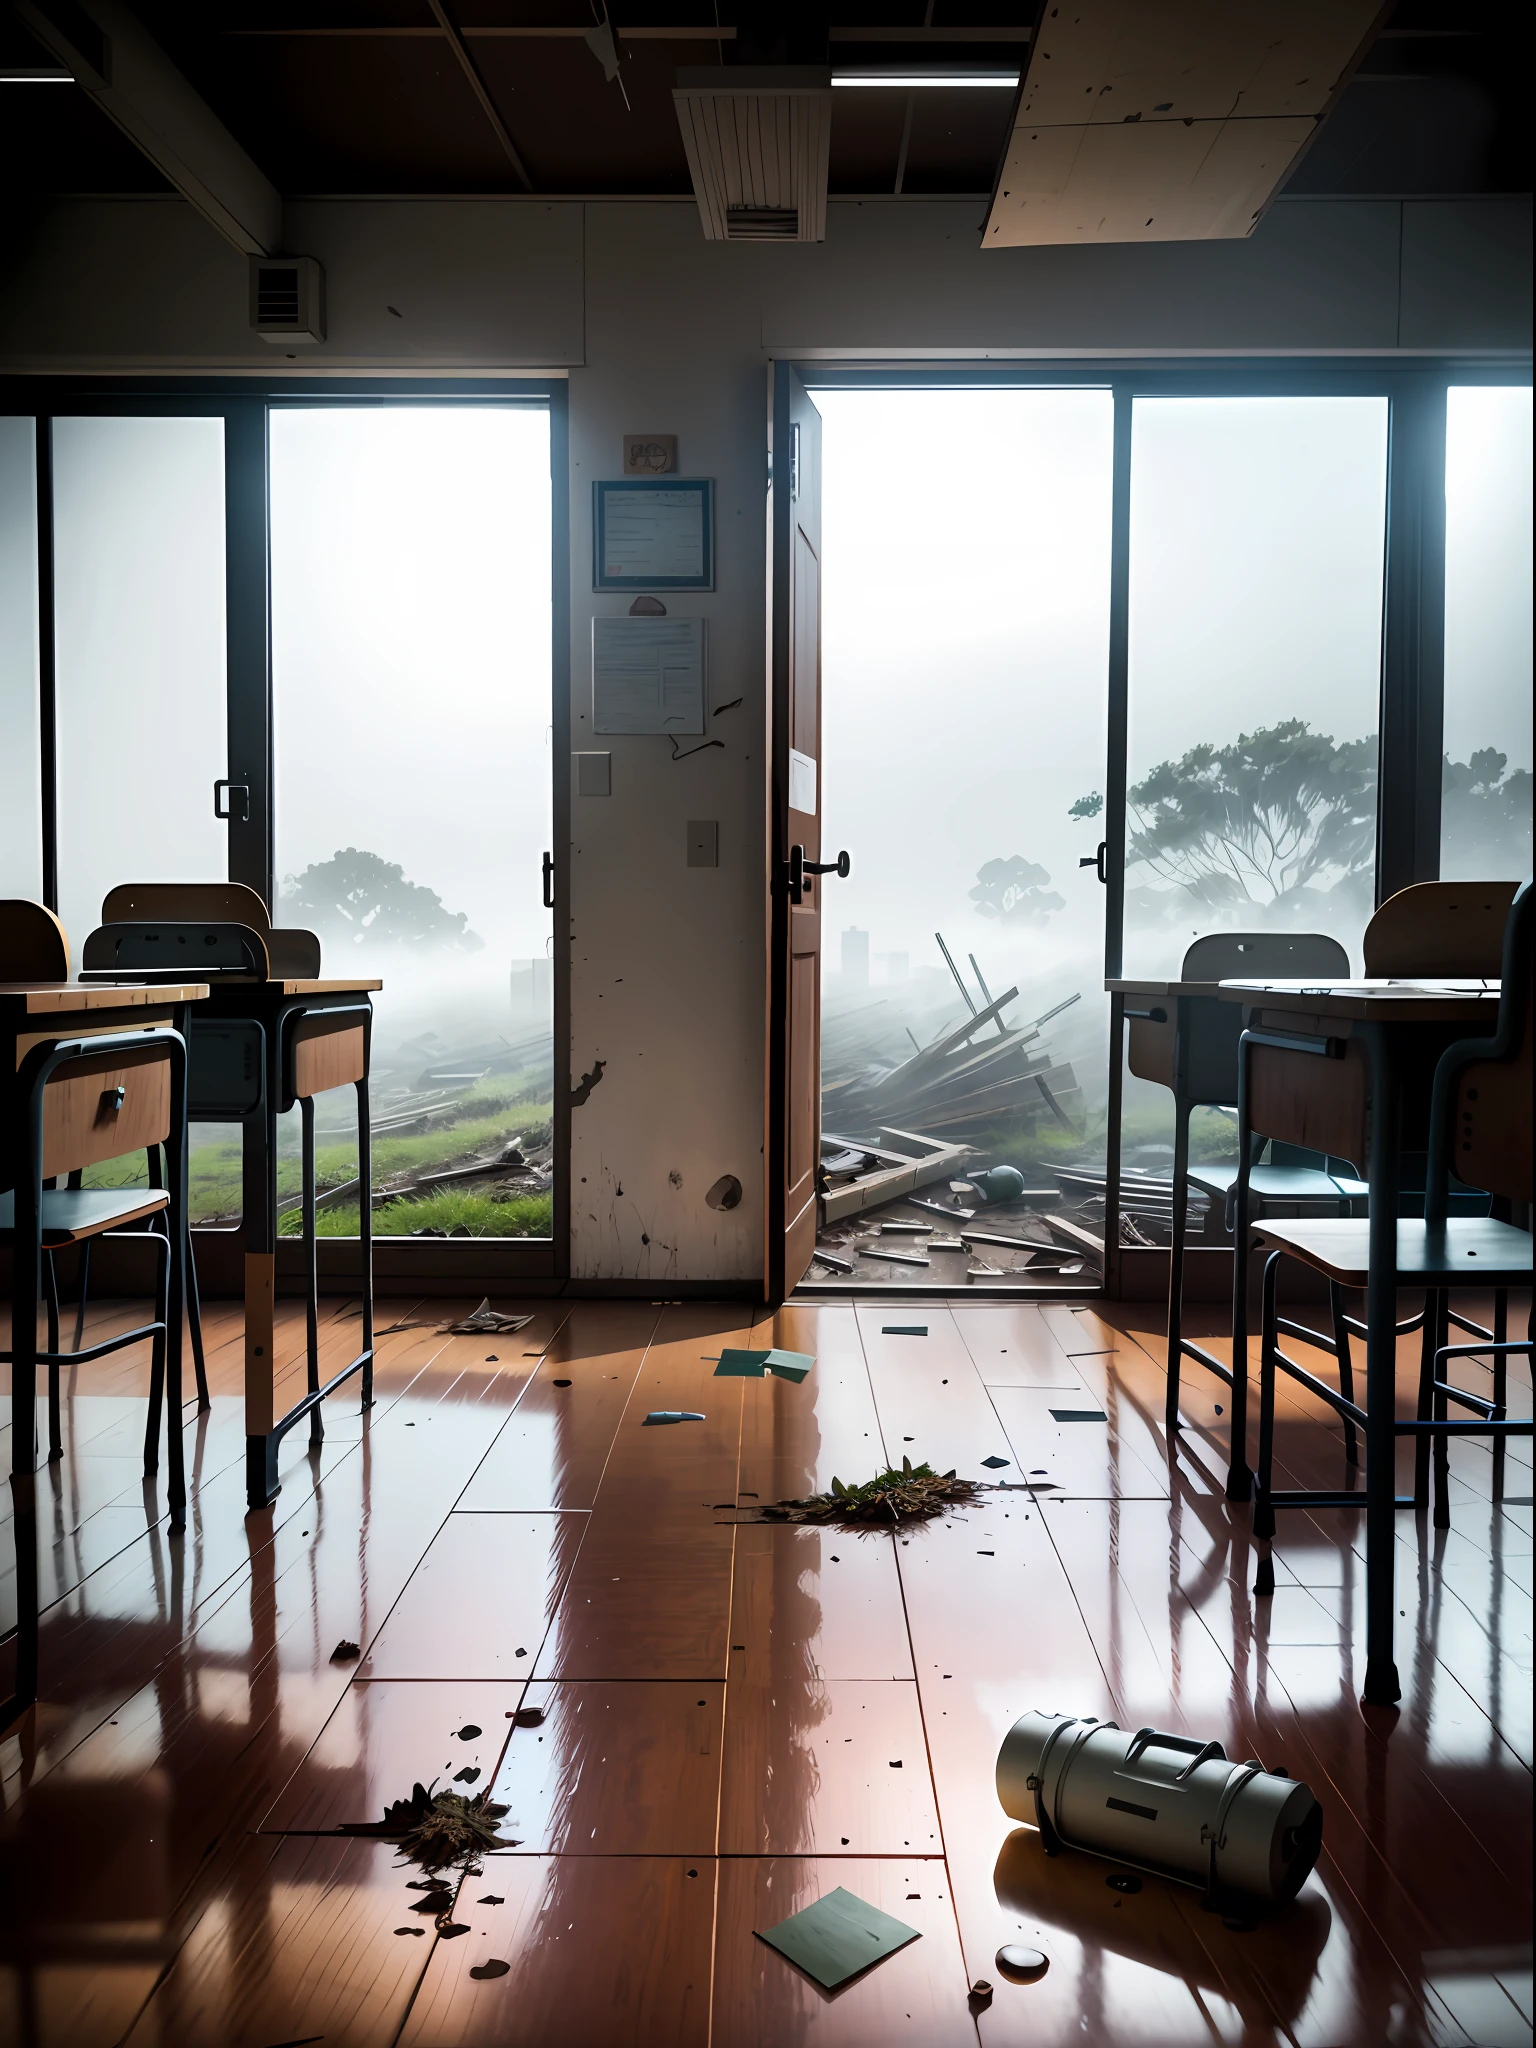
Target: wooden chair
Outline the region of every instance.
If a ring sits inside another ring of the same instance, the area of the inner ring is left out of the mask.
[[[1242,1029],[1241,1006],[1208,999],[1181,1002],[1178,1028],[1165,1010],[1128,1009],[1128,1062],[1132,1073],[1172,1089],[1176,1113],[1169,1299],[1166,1422],[1170,1440],[1177,1429],[1182,1360],[1190,1358],[1230,1385],[1231,1373],[1212,1353],[1182,1335],[1182,1298],[1186,1257],[1188,1189],[1193,1186],[1224,1206],[1229,1234],[1237,1164],[1189,1163],[1189,1119],[1195,1106],[1235,1106],[1238,1093],[1238,1047]],[[1211,983],[1240,978],[1348,978],[1349,960],[1344,948],[1329,936],[1307,933],[1234,932],[1208,935],[1187,949],[1179,981]],[[1363,1198],[1366,1191],[1346,1163],[1291,1149],[1291,1156],[1250,1164],[1250,1198],[1263,1206],[1340,1208]],[[1347,1332],[1340,1331],[1340,1370],[1350,1372]]]
[[[185,1524],[180,1377],[181,1301],[184,1281],[187,1051],[179,1032],[162,1027],[60,1037],[40,1034],[2,1081],[6,1117],[0,1129],[0,1244],[11,1250],[13,1266],[11,1349],[0,1355],[12,1368],[12,1476],[18,1605],[15,1693],[0,1711],[0,1725],[36,1700],[38,1672],[39,1591],[36,1503],[36,1374],[39,1363],[47,1368],[51,1460],[60,1456],[59,1367],[87,1363],[149,1337],[153,1347],[144,1459],[146,1476],[157,1470],[161,1407],[166,1409],[170,1525]],[[36,1344],[44,1252],[86,1243],[104,1231],[166,1215],[167,1233],[141,1232],[157,1249],[155,1320],[69,1354],[58,1350],[54,1315],[46,1350]],[[42,905],[0,903],[0,980],[28,982],[68,981],[68,943],[60,922]],[[78,1182],[88,1167],[152,1147],[163,1147],[167,1163],[165,1188],[87,1191]]]
[[[1530,1203],[1532,1194],[1532,970],[1536,899],[1528,882],[1509,906],[1503,933],[1499,1019],[1494,1037],[1452,1044],[1436,1065],[1432,1092],[1423,1217],[1398,1219],[1396,1281],[1426,1289],[1424,1358],[1417,1415],[1394,1426],[1435,1456],[1435,1525],[1449,1526],[1447,1446],[1450,1435],[1488,1435],[1498,1447],[1511,1436],[1531,1436],[1532,1423],[1507,1418],[1505,1364],[1510,1353],[1532,1354],[1531,1339],[1511,1343],[1450,1314],[1445,1298],[1452,1288],[1529,1286],[1533,1270],[1530,1232],[1495,1214],[1452,1216],[1451,1179],[1484,1192],[1494,1206]],[[1255,1535],[1267,1543],[1274,1536],[1276,1508],[1315,1505],[1334,1498],[1311,1490],[1275,1491],[1272,1484],[1275,1375],[1283,1370],[1347,1420],[1363,1427],[1366,1414],[1344,1393],[1337,1394],[1279,1351],[1281,1323],[1274,1309],[1274,1274],[1281,1256],[1295,1257],[1344,1287],[1365,1287],[1368,1277],[1369,1224],[1363,1219],[1261,1224],[1255,1235],[1272,1250],[1265,1269],[1260,1401],[1260,1442],[1254,1516]],[[1493,1397],[1472,1394],[1448,1381],[1449,1359],[1492,1357]],[[1454,1346],[1446,1341],[1451,1321],[1483,1341]],[[1256,1591],[1273,1591],[1273,1561],[1261,1558]],[[1475,1421],[1450,1421],[1449,1403],[1472,1410]],[[1459,955],[1447,947],[1440,959],[1482,959],[1470,946]],[[1440,893],[1469,894],[1464,885],[1441,885]],[[1344,1067],[1347,1061],[1316,1061],[1316,1069]],[[1410,1503],[1424,1505],[1421,1477]],[[1465,965],[1460,971],[1472,978],[1490,978]]]

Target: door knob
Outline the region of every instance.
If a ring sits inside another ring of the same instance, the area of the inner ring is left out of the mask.
[[[803,866],[805,874],[816,874],[835,873],[841,878],[847,878],[851,870],[851,863],[849,853],[845,850],[840,852],[835,862],[825,863],[804,862]]]
[[[1095,869],[1100,883],[1107,885],[1107,876],[1106,861],[1108,850],[1108,842],[1100,842],[1095,855],[1080,858],[1079,867],[1091,867]]]

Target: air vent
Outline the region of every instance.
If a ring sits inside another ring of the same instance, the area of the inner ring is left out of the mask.
[[[799,215],[796,209],[734,207],[727,210],[727,240],[799,240]]]
[[[249,281],[250,322],[253,330],[269,341],[319,343],[325,338],[324,273],[316,258],[251,258]]]
[[[736,67],[678,72],[674,99],[706,240],[819,241],[824,240],[832,93],[830,70],[813,67]]]

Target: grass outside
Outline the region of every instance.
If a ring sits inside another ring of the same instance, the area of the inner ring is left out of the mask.
[[[451,1120],[425,1132],[385,1135],[373,1141],[373,1170],[375,1183],[481,1156],[517,1137],[536,1144],[548,1139],[553,1107],[549,1100],[523,1100],[507,1085],[518,1077],[495,1077],[468,1090]],[[194,1126],[189,1151],[190,1211],[194,1224],[239,1218],[242,1206],[240,1133],[235,1126]],[[328,1140],[321,1135],[316,1148],[317,1189],[322,1193],[355,1178],[358,1166],[355,1130]],[[117,1189],[148,1185],[145,1155],[138,1153],[90,1168],[83,1178],[87,1188]],[[295,1112],[279,1123],[278,1199],[298,1195],[301,1187],[298,1116]],[[322,1227],[330,1234],[344,1234],[323,1221],[328,1212],[321,1211]],[[501,1227],[487,1234],[531,1234]]]
[[[373,1211],[374,1236],[404,1236],[426,1228],[447,1233],[462,1228],[475,1237],[514,1237],[547,1238],[552,1234],[553,1200],[550,1192],[504,1196],[460,1190],[441,1190],[418,1199],[389,1202]],[[357,1204],[324,1208],[317,1213],[317,1236],[357,1237],[361,1218]],[[280,1235],[298,1235],[301,1212],[292,1209],[279,1219]]]

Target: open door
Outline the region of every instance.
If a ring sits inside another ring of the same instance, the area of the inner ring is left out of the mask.
[[[795,1286],[811,1262],[817,1231],[817,1166],[820,1149],[820,1035],[821,875],[848,872],[847,854],[830,864],[821,860],[821,418],[791,365],[772,365],[770,476],[772,745],[767,1123],[766,1278],[768,1300],[778,1303]]]

